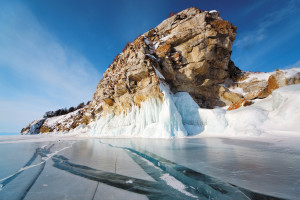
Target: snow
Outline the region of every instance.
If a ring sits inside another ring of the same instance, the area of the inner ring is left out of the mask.
[[[186,191],[187,186],[186,186],[181,182],[179,181],[175,178],[169,174],[168,173],[164,173],[166,174],[163,174],[160,178],[166,182],[166,184],[177,190],[186,195],[189,196],[194,197],[192,198],[197,198],[197,196],[195,196],[190,193]]]
[[[155,43],[154,48],[157,49],[159,47],[160,43],[160,41],[159,41]]]
[[[246,83],[251,81],[252,80],[263,81],[267,81],[269,77],[272,73],[258,72],[254,72],[256,73],[249,73],[247,79],[244,80],[239,83]]]
[[[125,182],[128,184],[132,184],[134,182],[130,179]]]
[[[275,72],[257,72],[253,73],[249,73],[246,75],[248,75],[247,79],[244,80],[239,83],[243,83],[250,82],[252,80],[263,81],[267,81],[270,75],[277,73]],[[283,71],[285,73],[285,77],[287,78],[291,78],[297,76],[298,73],[300,73],[300,68],[293,68],[285,70],[280,70]]]
[[[210,13],[214,13],[219,12],[215,10],[211,10],[211,11],[208,12]]]
[[[141,107],[133,105],[131,111],[128,110],[119,116],[109,115],[99,118],[95,123],[91,125],[92,129],[84,126],[86,132],[90,132],[93,136],[108,137],[133,137],[156,138],[166,138],[192,136],[202,137],[213,136],[223,137],[250,136],[254,137],[261,136],[279,135],[283,133],[296,136],[300,131],[300,127],[299,123],[300,117],[300,109],[299,105],[300,99],[300,85],[296,85],[288,86],[275,90],[271,96],[262,100],[255,100],[253,105],[229,111],[223,108],[207,109],[199,107],[188,93],[184,92],[179,92],[173,95],[166,84],[161,83],[160,88],[164,95],[164,100],[154,99],[149,99],[141,104]]]
[[[72,120],[73,116],[77,115],[77,113],[81,110],[83,109],[78,109],[80,110],[76,110],[65,115],[58,116],[54,117],[48,118],[45,120],[44,125],[47,125],[50,129],[50,127],[54,127],[58,124],[60,124],[66,127],[70,127],[70,126],[73,122]]]
[[[299,123],[300,117],[300,109],[299,105],[300,99],[300,85],[292,85],[286,87],[280,88],[274,91],[271,97],[261,100],[255,101],[254,105],[237,109],[238,110],[227,111],[217,114],[212,114],[213,110],[209,113],[212,115],[209,119],[214,124],[205,126],[205,134],[212,135],[216,133],[220,136],[263,136],[278,135],[278,133],[291,134],[295,136],[300,133],[300,127]],[[211,126],[220,128],[219,132],[210,130]],[[212,116],[216,118],[219,117],[219,119],[212,120]],[[207,114],[203,116],[207,117]]]
[[[242,88],[239,87],[231,88],[232,87],[228,88],[231,92],[237,93],[243,95],[244,97],[246,93],[244,92]]]
[[[168,34],[167,36],[160,38],[160,42],[161,41],[165,42],[166,41],[170,38],[171,38],[177,34],[183,33],[181,32],[176,32],[178,33]]]
[[[286,78],[290,78],[295,77],[299,72],[300,74],[300,68],[290,68],[292,69],[282,70],[282,71],[286,73]]]
[[[283,87],[276,90],[267,98],[255,100],[253,105],[229,111],[224,108],[218,108],[210,109],[200,108],[190,95],[185,92],[171,93],[169,86],[165,84],[163,75],[156,69],[154,69],[159,78],[161,91],[164,95],[164,99],[148,99],[139,106],[135,105],[118,116],[111,114],[99,117],[95,122],[91,122],[88,126],[81,125],[68,134],[96,137],[132,137],[155,138],[180,138],[188,136],[201,137],[210,137],[214,136],[221,137],[242,137],[249,136],[253,137],[268,136],[281,136],[283,135],[296,136],[300,133],[300,108],[299,104],[300,100],[300,84]],[[44,123],[50,127],[54,126],[58,123],[71,123],[72,116],[76,115],[78,111],[76,111],[63,116],[48,118]],[[250,79],[267,80],[271,73],[252,73],[245,81]],[[283,70],[287,77],[295,77],[300,71],[300,67],[287,70]],[[229,90],[239,93],[244,93],[240,88],[231,89]]]

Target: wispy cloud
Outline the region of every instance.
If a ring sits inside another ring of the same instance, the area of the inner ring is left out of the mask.
[[[15,120],[22,124],[15,125],[18,129],[30,120],[48,110],[60,106],[70,106],[92,98],[92,95],[100,78],[100,74],[93,65],[80,53],[64,45],[42,26],[33,14],[26,7],[21,4],[10,4],[1,6],[0,19],[0,71],[3,77],[6,74],[12,77],[0,80],[0,87],[1,91],[0,100],[0,121],[0,132],[9,131],[8,123],[4,116],[15,116]],[[12,127],[11,132],[17,129]]]
[[[235,42],[235,47],[244,47],[246,48],[251,46],[255,43],[262,41],[266,36],[266,30],[270,27],[280,22],[285,19],[285,17],[289,15],[294,12],[298,11],[298,8],[295,6],[296,2],[295,0],[288,0],[286,6],[281,8],[281,9],[274,11],[270,13],[266,13],[261,19],[258,24],[255,30],[251,31]],[[272,2],[267,2],[270,3]]]
[[[300,68],[300,60],[297,61],[297,62],[291,65],[289,65],[282,68],[284,69],[296,68]]]

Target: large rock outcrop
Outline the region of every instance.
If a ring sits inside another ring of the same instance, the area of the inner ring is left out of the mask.
[[[251,82],[250,86],[244,81],[250,73],[243,72],[235,66],[230,57],[233,43],[236,36],[236,27],[229,22],[222,19],[217,11],[203,11],[196,8],[189,8],[165,20],[155,28],[140,36],[131,43],[127,44],[122,52],[116,56],[113,62],[106,71],[103,78],[99,83],[90,104],[81,110],[67,115],[67,116],[44,120],[40,128],[41,132],[51,132],[55,131],[64,132],[69,131],[81,125],[86,125],[103,117],[110,115],[118,116],[125,115],[135,109],[141,107],[142,103],[151,100],[159,103],[165,101],[166,95],[161,89],[161,83],[169,86],[171,93],[187,92],[201,108],[210,108],[236,105],[255,98],[263,98],[270,94],[273,90],[286,84],[299,83],[297,78],[287,80],[284,84],[279,81],[281,76],[278,71],[267,83],[261,81]]]
[[[162,74],[166,82],[170,85],[172,92],[188,92],[201,107],[210,108],[217,106],[224,106],[233,103],[239,99],[241,95],[233,94],[221,84],[233,82],[241,71],[233,65],[233,63],[230,59],[232,45],[236,35],[236,27],[227,21],[221,19],[218,12],[212,12],[202,11],[196,8],[190,8],[179,13],[167,19],[155,28],[140,36],[132,43],[128,43],[122,53],[118,55],[105,73],[103,78],[99,83],[90,107],[91,110],[102,104],[103,115],[112,112],[118,114],[134,105],[140,105],[140,103],[150,98],[158,98],[162,99],[163,95],[160,91],[156,70]]]

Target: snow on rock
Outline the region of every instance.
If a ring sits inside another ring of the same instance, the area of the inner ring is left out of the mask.
[[[300,99],[300,84],[296,85],[293,85],[280,88],[274,91],[271,96],[265,99],[261,100],[256,100],[254,104],[250,106],[231,111],[227,111],[223,113],[227,124],[224,128],[224,132],[220,131],[218,135],[229,136],[248,136],[271,135],[280,132],[287,133],[291,133],[295,134],[300,133],[300,127],[299,123],[300,119],[300,109],[299,105]],[[205,131],[208,135],[213,133],[211,130],[207,129]],[[219,123],[216,119],[215,122]]]
[[[228,88],[231,92],[240,94],[244,96],[245,96],[246,93],[243,91],[243,88],[237,87],[233,88]]]
[[[290,68],[292,69],[283,70],[281,71],[285,72],[286,76],[286,78],[292,78],[298,76],[298,75],[300,72],[300,68]]]
[[[215,10],[211,10],[211,11],[208,12],[210,13],[217,13],[219,11]]]
[[[257,81],[267,81],[269,77],[272,73],[270,72],[257,72],[251,73],[253,72],[249,72],[245,75],[247,75],[247,78],[245,80],[241,81],[240,82],[240,83],[244,83],[249,82],[254,80]]]
[[[300,131],[300,108],[299,104],[300,100],[300,84],[283,87],[276,90],[268,98],[255,100],[253,105],[230,111],[223,108],[216,108],[212,109],[200,108],[190,95],[185,92],[171,93],[167,85],[161,82],[160,86],[164,96],[164,100],[156,99],[149,99],[141,104],[141,107],[133,106],[132,110],[117,116],[113,115],[108,115],[104,117],[99,117],[96,122],[87,126],[75,129],[75,131],[88,133],[93,136],[106,137],[134,137],[157,138],[167,138],[193,136],[207,137],[214,136],[223,137],[266,136],[282,134],[293,134],[295,137]]]

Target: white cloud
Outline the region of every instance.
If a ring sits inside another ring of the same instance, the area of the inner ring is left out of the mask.
[[[291,65],[289,65],[282,68],[284,69],[296,68],[300,68],[300,60],[297,61],[297,62]]]
[[[266,13],[262,19],[260,20],[258,25],[255,30],[252,31],[245,35],[241,38],[236,41],[234,45],[236,47],[247,47],[252,45],[255,43],[262,41],[266,36],[266,31],[269,27],[274,25],[278,23],[283,20],[284,20],[284,18],[290,14],[299,10],[295,5],[295,0],[290,0],[287,2],[287,6],[283,7],[280,9],[270,13]]]
[[[61,106],[69,106],[76,105],[82,101],[90,100],[100,78],[100,74],[92,64],[80,53],[65,46],[43,27],[32,13],[27,8],[20,4],[2,5],[0,16],[0,72],[9,71],[13,74],[13,85],[6,85],[13,90],[13,97],[7,96],[11,91],[3,89],[4,85],[9,83],[0,80],[0,87],[1,91],[0,100],[0,132],[5,131],[9,131],[9,120],[4,116],[11,116],[11,120],[15,120],[17,123],[26,122],[33,120],[33,117],[41,116],[44,112],[53,108]],[[16,124],[10,131],[19,130],[24,124],[20,125]]]

